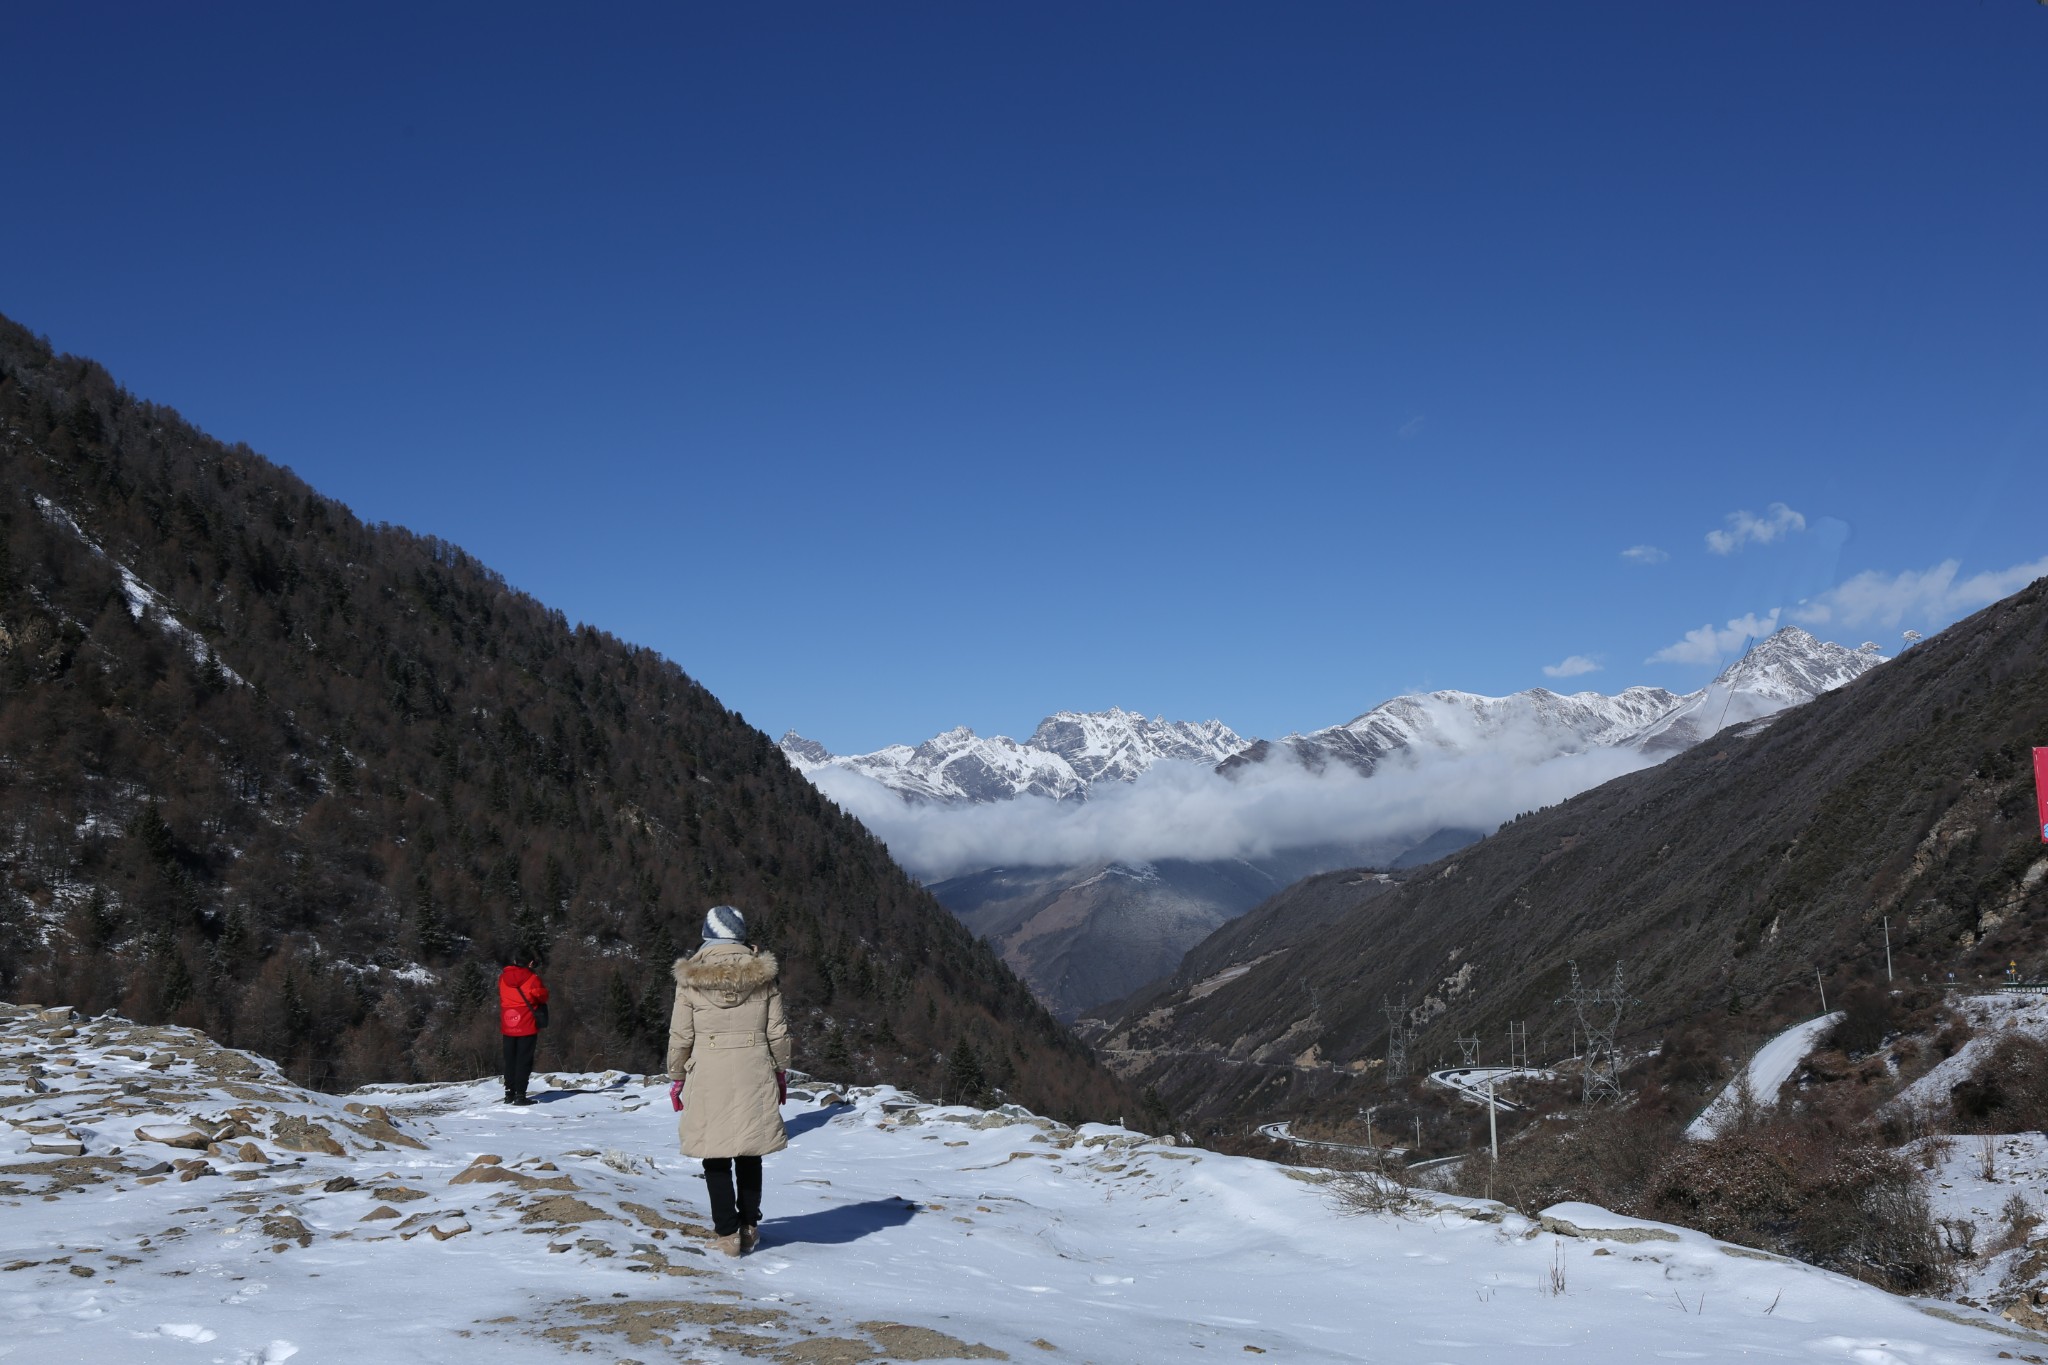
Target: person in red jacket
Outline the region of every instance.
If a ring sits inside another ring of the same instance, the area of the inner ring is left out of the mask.
[[[519,954],[520,960],[508,963],[501,972],[498,984],[504,1054],[505,1103],[524,1106],[534,1103],[525,1093],[535,1057],[538,1030],[546,1025],[548,992],[538,973],[538,958],[530,954]]]

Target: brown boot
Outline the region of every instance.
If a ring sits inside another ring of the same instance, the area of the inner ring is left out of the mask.
[[[706,1246],[713,1251],[722,1253],[728,1256],[736,1257],[742,1254],[742,1232],[737,1231],[724,1235],[714,1235],[706,1239]]]
[[[758,1225],[752,1224],[743,1224],[739,1231],[739,1250],[741,1254],[751,1253],[759,1244],[759,1232]]]

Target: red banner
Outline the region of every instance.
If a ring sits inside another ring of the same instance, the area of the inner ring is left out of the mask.
[[[2037,795],[2037,811],[2044,843],[2048,843],[2048,748],[2034,748],[2033,753]]]

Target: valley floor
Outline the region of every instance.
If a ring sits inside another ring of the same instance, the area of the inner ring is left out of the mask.
[[[1291,1361],[1470,1362],[1786,1359],[1926,1364],[2048,1358],[2048,1341],[1967,1309],[1902,1300],[1839,1276],[1583,1206],[1561,1206],[1540,1226],[1492,1204],[1440,1197],[1402,1216],[1341,1213],[1323,1175],[1167,1145],[1109,1127],[1066,1128],[1025,1114],[922,1105],[892,1090],[798,1091],[786,1111],[793,1145],[770,1159],[763,1249],[739,1261],[702,1252],[703,1188],[676,1150],[665,1082],[615,1074],[536,1077],[534,1108],[496,1104],[496,1082],[384,1089],[342,1099],[296,1090],[267,1064],[183,1031],[0,1009],[0,1360],[215,1363],[474,1361],[777,1361],[792,1365],[955,1359],[1165,1362],[1266,1355]]]

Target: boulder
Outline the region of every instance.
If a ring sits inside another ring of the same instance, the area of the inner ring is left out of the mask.
[[[276,1121],[271,1134],[271,1141],[277,1146],[289,1151],[336,1156],[345,1156],[348,1150],[324,1127],[301,1116],[287,1114]]]
[[[1620,1215],[1594,1205],[1577,1202],[1568,1202],[1549,1207],[1538,1214],[1540,1228],[1556,1235],[1631,1243],[1654,1241],[1678,1242],[1682,1239],[1676,1229],[1646,1220]]]

